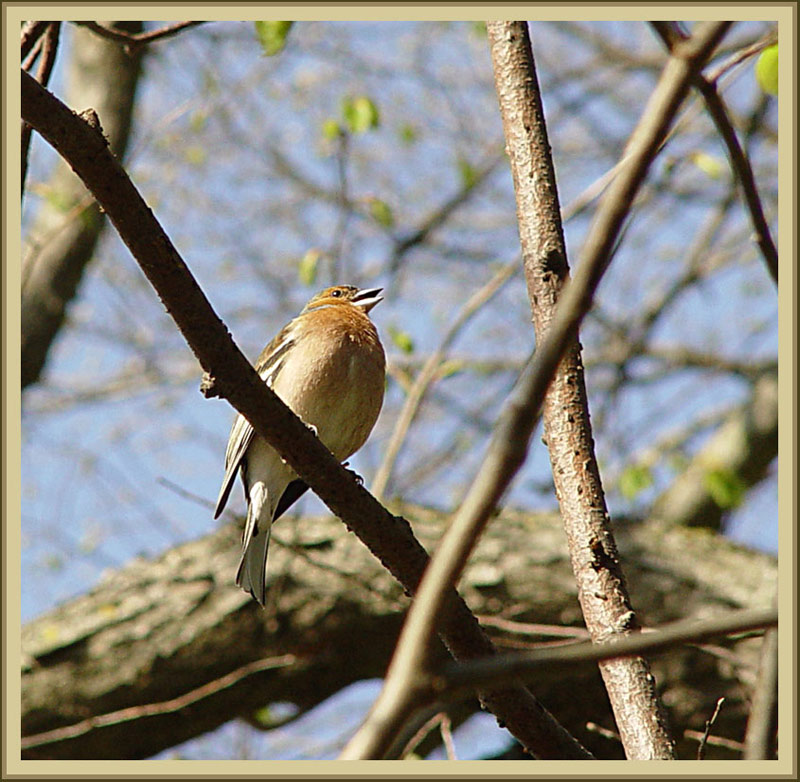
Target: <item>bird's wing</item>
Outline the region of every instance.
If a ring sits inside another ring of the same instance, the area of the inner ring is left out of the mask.
[[[307,484],[301,479],[297,478],[289,484],[281,496],[274,514],[273,521],[275,521],[293,505],[309,488]]]
[[[214,519],[218,518],[226,505],[238,470],[255,433],[251,424],[239,413],[232,427],[226,451],[225,464],[226,471],[215,508]],[[284,363],[287,352],[295,343],[293,326],[296,321],[292,322],[282,329],[272,342],[267,346],[259,357],[255,368],[268,386],[272,387],[276,377]]]
[[[215,520],[221,514],[228,500],[238,469],[255,433],[251,425],[240,413],[235,420],[231,431],[226,452],[226,471],[216,505],[214,516]]]

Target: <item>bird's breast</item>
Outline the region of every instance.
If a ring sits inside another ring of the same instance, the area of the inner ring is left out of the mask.
[[[382,405],[385,379],[385,356],[374,327],[369,321],[369,328],[347,328],[347,324],[301,335],[274,381],[273,389],[299,417],[316,428],[323,443],[342,461],[361,447],[375,424]]]

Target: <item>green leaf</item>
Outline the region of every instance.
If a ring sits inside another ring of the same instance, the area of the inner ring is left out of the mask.
[[[193,166],[200,166],[206,162],[208,156],[206,151],[202,146],[196,145],[191,145],[184,148],[183,154],[186,161]]]
[[[717,469],[711,469],[704,475],[704,485],[714,501],[721,509],[728,509],[738,507],[743,500],[747,487],[739,476],[731,470],[721,468]]]
[[[652,473],[649,467],[642,465],[630,465],[622,473],[619,480],[619,488],[621,493],[626,499],[631,500],[644,490],[650,487],[653,483]]]
[[[390,206],[384,200],[372,197],[368,199],[370,215],[380,225],[385,228],[392,228],[395,224],[393,212]]]
[[[298,264],[298,275],[301,283],[307,286],[313,285],[317,278],[318,264],[322,254],[317,248],[309,249]]]
[[[59,555],[52,554],[45,557],[44,563],[46,568],[51,571],[54,572],[63,570],[64,566],[64,560]]]
[[[755,64],[755,73],[757,82],[763,91],[769,94],[778,96],[778,45],[775,44],[763,50]]]
[[[399,130],[399,136],[402,143],[406,145],[410,145],[416,142],[419,136],[419,132],[414,126],[409,123],[404,123]]]
[[[333,140],[341,136],[344,132],[338,121],[332,118],[328,118],[323,122],[322,129],[323,137],[328,140]]]
[[[477,171],[473,165],[463,158],[459,158],[458,163],[458,168],[462,183],[462,188],[467,189],[472,188],[475,184],[477,180]]]
[[[293,24],[293,21],[254,21],[255,31],[262,48],[262,51],[265,56],[273,56],[281,51],[284,47],[286,43],[288,34]]]
[[[413,340],[409,334],[390,325],[388,331],[391,339],[398,348],[405,353],[409,354],[413,353],[415,348]]]
[[[195,132],[199,132],[204,129],[207,124],[208,116],[204,111],[196,111],[191,116],[189,120],[189,126],[191,131]]]
[[[479,37],[486,38],[487,34],[486,21],[473,21],[470,26],[472,33],[478,35]]]
[[[466,361],[459,359],[451,359],[442,363],[439,368],[438,373],[439,379],[445,379],[463,371],[465,366]]]
[[[711,178],[716,180],[720,179],[725,168],[724,165],[720,159],[705,152],[694,152],[690,156],[691,160],[700,170]]]
[[[35,185],[31,187],[36,194],[44,199],[53,210],[63,213],[67,213],[73,209],[77,203],[77,198],[67,194],[62,190],[54,188],[47,184]]]
[[[271,727],[275,721],[269,706],[265,706],[253,712],[252,715],[253,719],[260,725],[264,727]]]
[[[353,98],[348,97],[343,100],[342,109],[343,118],[349,129],[353,133],[364,133],[379,126],[379,113],[376,105],[368,96],[358,96]]]

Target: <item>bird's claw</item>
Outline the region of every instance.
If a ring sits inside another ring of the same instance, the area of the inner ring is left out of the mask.
[[[341,464],[354,478],[359,485],[362,486],[364,485],[364,479],[357,473],[353,470],[349,469],[349,463],[350,462],[346,461]]]

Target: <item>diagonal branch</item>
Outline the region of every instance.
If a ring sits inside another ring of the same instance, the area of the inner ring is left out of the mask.
[[[47,87],[55,62],[60,33],[61,22],[48,22],[44,34],[37,40],[37,44],[41,49],[41,58],[37,74],[37,79],[43,86]],[[23,121],[21,129],[21,190],[24,195],[32,130],[31,126]]]
[[[556,492],[564,522],[584,617],[594,642],[635,632],[637,623],[619,559],[594,450],[577,328],[610,261],[635,197],[676,116],[694,75],[703,66],[728,28],[729,23],[698,25],[695,35],[674,50],[625,150],[625,161],[600,206],[587,240],[575,282],[570,283],[555,178],[527,27],[521,23],[490,24],[489,28],[496,82],[514,179],[521,242],[539,352],[546,352],[557,338],[570,341],[543,405],[544,436],[550,455]],[[639,657],[603,661],[600,666],[626,753],[630,759],[674,758],[674,747],[647,662]]]
[[[473,546],[506,488],[526,457],[530,437],[551,378],[577,332],[578,326],[591,304],[594,291],[607,266],[618,235],[636,193],[687,91],[691,73],[707,60],[729,25],[724,24],[701,25],[697,37],[669,62],[630,144],[628,160],[605,196],[586,246],[586,256],[575,282],[567,288],[544,343],[539,346],[504,409],[486,455],[469,490],[433,557],[406,623],[382,691],[368,717],[341,755],[343,759],[383,757],[394,735],[419,704],[429,642],[449,586],[457,579]],[[511,23],[515,32],[508,32],[506,23],[487,24],[494,56],[499,37],[528,36],[524,23]],[[528,204],[518,203],[520,214]]]
[[[206,23],[203,21],[185,21],[166,26],[157,30],[138,33],[132,33],[98,24],[93,21],[76,21],[75,24],[82,26],[103,37],[133,48],[171,37],[185,30]]]
[[[26,73],[22,72],[22,115],[72,166],[102,207],[156,291],[206,373],[206,394],[225,397],[318,495],[370,549],[411,595],[415,593],[429,558],[405,519],[391,515],[332,455],[314,434],[263,382],[236,345],[178,253],[115,157],[110,154],[94,111],[77,116]],[[585,751],[541,706],[525,688],[519,687],[497,692],[487,705],[526,746],[549,746],[552,757],[586,757]],[[448,648],[456,659],[473,659],[494,654],[496,650],[456,591],[449,589],[436,627]]]
[[[371,486],[372,493],[379,499],[384,495],[396,461],[409,429],[428,389],[433,381],[450,346],[475,313],[489,301],[511,277],[518,267],[515,262],[502,267],[490,280],[468,299],[445,334],[440,344],[424,363],[407,393],[405,402],[398,416],[393,432]]]
[[[751,217],[755,234],[755,240],[759,247],[768,270],[776,285],[778,284],[778,253],[768,226],[750,162],[738,139],[724,102],[717,89],[716,79],[708,79],[699,71],[693,75],[692,83],[704,98],[708,112],[725,144],[733,169],[742,188],[743,196]],[[652,22],[651,24],[670,51],[682,39],[668,22]]]
[[[443,664],[437,672],[431,674],[430,686],[439,699],[449,699],[476,686],[490,684],[503,684],[543,667],[554,670],[558,666],[568,667],[583,662],[603,661],[617,655],[639,655],[646,652],[663,652],[683,644],[695,643],[717,637],[738,634],[771,627],[765,635],[765,646],[769,646],[767,640],[778,624],[778,608],[756,608],[728,612],[712,619],[691,619],[679,620],[645,632],[618,638],[604,644],[584,641],[499,655],[489,659],[460,664],[450,662]]]
[[[44,34],[51,22],[47,21],[30,21],[25,23],[21,32],[21,58],[24,60]]]

